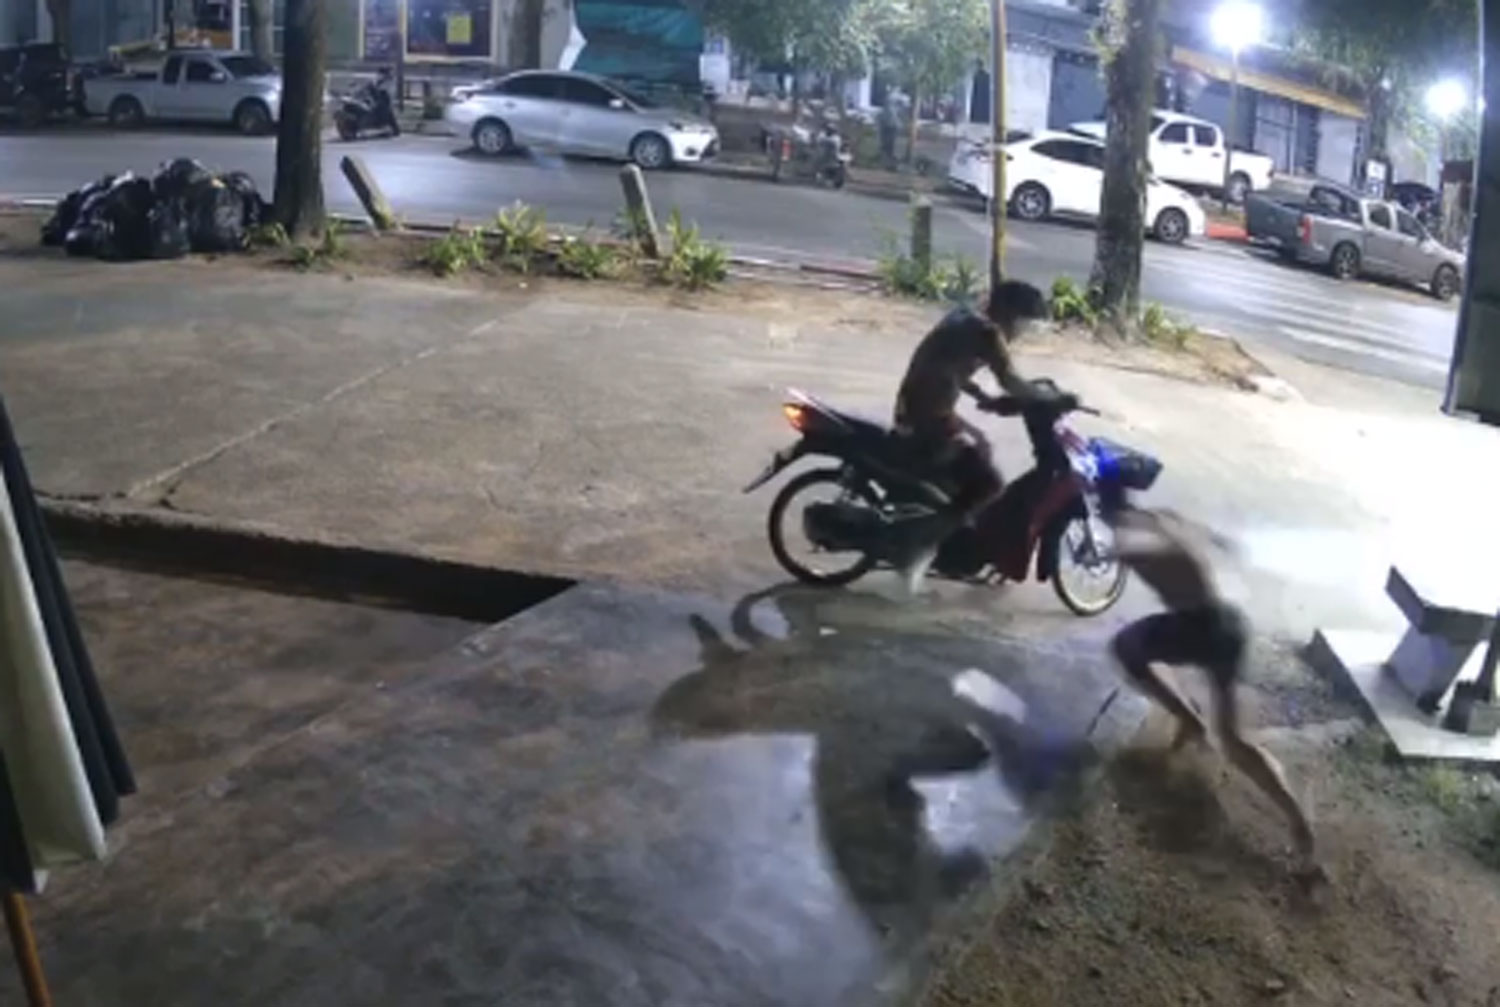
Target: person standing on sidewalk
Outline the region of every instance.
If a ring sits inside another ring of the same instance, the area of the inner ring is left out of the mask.
[[[1144,618],[1123,628],[1112,640],[1112,651],[1136,686],[1171,713],[1178,725],[1173,750],[1208,739],[1208,727],[1200,714],[1159,665],[1195,665],[1207,672],[1213,690],[1217,724],[1226,757],[1271,799],[1288,819],[1298,860],[1298,873],[1315,880],[1324,876],[1316,861],[1314,833],[1307,814],[1290,789],[1281,766],[1269,752],[1245,739],[1235,696],[1250,633],[1242,614],[1220,597],[1208,565],[1189,538],[1195,534],[1228,551],[1234,548],[1226,539],[1167,510],[1148,510],[1132,506],[1119,483],[1101,484],[1101,507],[1105,520],[1121,534],[1115,553],[1160,599],[1168,611]]]

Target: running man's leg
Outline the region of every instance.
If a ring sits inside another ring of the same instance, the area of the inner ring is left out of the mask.
[[[1237,669],[1221,668],[1213,673],[1218,726],[1226,757],[1264,792],[1289,820],[1297,852],[1305,867],[1312,866],[1315,843],[1313,830],[1305,811],[1290,789],[1281,765],[1267,750],[1246,740],[1243,735],[1239,716],[1236,692]]]
[[[1180,617],[1172,612],[1148,617],[1127,626],[1114,637],[1111,646],[1115,656],[1136,686],[1161,705],[1175,718],[1179,728],[1172,747],[1176,748],[1207,736],[1207,726],[1199,714],[1171,680],[1153,662],[1172,662],[1176,660],[1176,647],[1170,643],[1181,634]]]

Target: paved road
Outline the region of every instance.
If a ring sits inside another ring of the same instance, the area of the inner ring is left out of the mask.
[[[1315,361],[1435,388],[1442,385],[1452,344],[1456,313],[1416,291],[1365,283],[1343,284],[1233,246],[1206,242],[1195,248],[1148,247],[1144,279],[1146,296],[1211,327]],[[337,171],[336,159],[353,148],[365,158],[398,211],[410,220],[482,219],[515,199],[544,208],[555,222],[608,228],[621,203],[614,166],[535,155],[496,162],[474,158],[451,138],[408,137],[398,141],[329,144],[325,151],[331,206],[354,212],[358,204]],[[906,223],[901,202],[798,186],[780,186],[687,170],[651,176],[652,192],[660,214],[679,207],[707,236],[723,240],[740,253],[753,256],[846,262],[873,260]],[[110,170],[148,171],[169,156],[191,155],[217,167],[248,169],[269,191],[274,163],[273,141],[210,131],[114,133],[101,129],[85,128],[32,135],[0,135],[0,198],[55,195]],[[1084,278],[1093,254],[1093,233],[1086,226],[1016,224],[1009,240],[1009,268],[1014,274],[1044,285],[1063,274]],[[983,263],[987,255],[986,218],[974,208],[956,203],[941,203],[935,216],[938,248]]]

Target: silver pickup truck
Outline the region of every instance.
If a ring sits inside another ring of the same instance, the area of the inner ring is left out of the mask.
[[[1246,227],[1251,243],[1274,248],[1288,259],[1327,268],[1337,279],[1368,275],[1411,282],[1428,288],[1438,299],[1449,300],[1462,290],[1465,257],[1436,241],[1415,217],[1395,204],[1365,199],[1340,186],[1318,182],[1308,186],[1282,181],[1264,193],[1251,194],[1246,205]]]
[[[168,53],[159,69],[91,78],[84,84],[84,105],[89,115],[105,115],[114,127],[135,127],[153,119],[229,123],[247,135],[269,132],[279,115],[282,81],[272,65],[248,53],[202,50],[189,50]]]

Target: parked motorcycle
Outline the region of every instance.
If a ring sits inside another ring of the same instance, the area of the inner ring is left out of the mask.
[[[1024,403],[1002,396],[990,411],[1023,418],[1032,441],[1037,466],[1007,486],[971,527],[962,528],[941,544],[931,572],[938,577],[983,584],[1026,580],[1034,565],[1037,580],[1050,581],[1060,601],[1078,616],[1098,615],[1113,606],[1124,592],[1127,570],[1112,553],[1113,533],[1099,517],[1096,484],[1103,478],[1118,479],[1127,489],[1146,490],[1153,485],[1163,466],[1155,458],[1103,438],[1083,438],[1064,422],[1069,411],[1098,414],[1068,399]],[[910,456],[910,449],[886,427],[833,408],[801,392],[790,390],[782,410],[801,440],[775,454],[770,464],[744,490],[752,493],[804,456],[831,457],[837,464],[804,471],[784,486],[770,505],[768,532],[771,549],[782,567],[803,582],[827,586],[848,585],[891,560],[904,523],[925,518],[946,504],[957,487],[922,471],[931,464]],[[797,532],[807,544],[805,555],[797,545]]]
[[[400,135],[400,127],[396,120],[389,95],[377,88],[364,88],[357,92],[343,97],[334,115],[334,121],[339,137],[345,141],[353,141],[367,133],[384,132],[394,137]]]
[[[776,132],[767,131],[765,140],[772,163],[772,180],[780,181],[787,176],[799,179],[807,179],[838,189],[846,184],[852,155],[847,149],[842,136],[831,123],[825,123],[816,132],[798,124]]]

